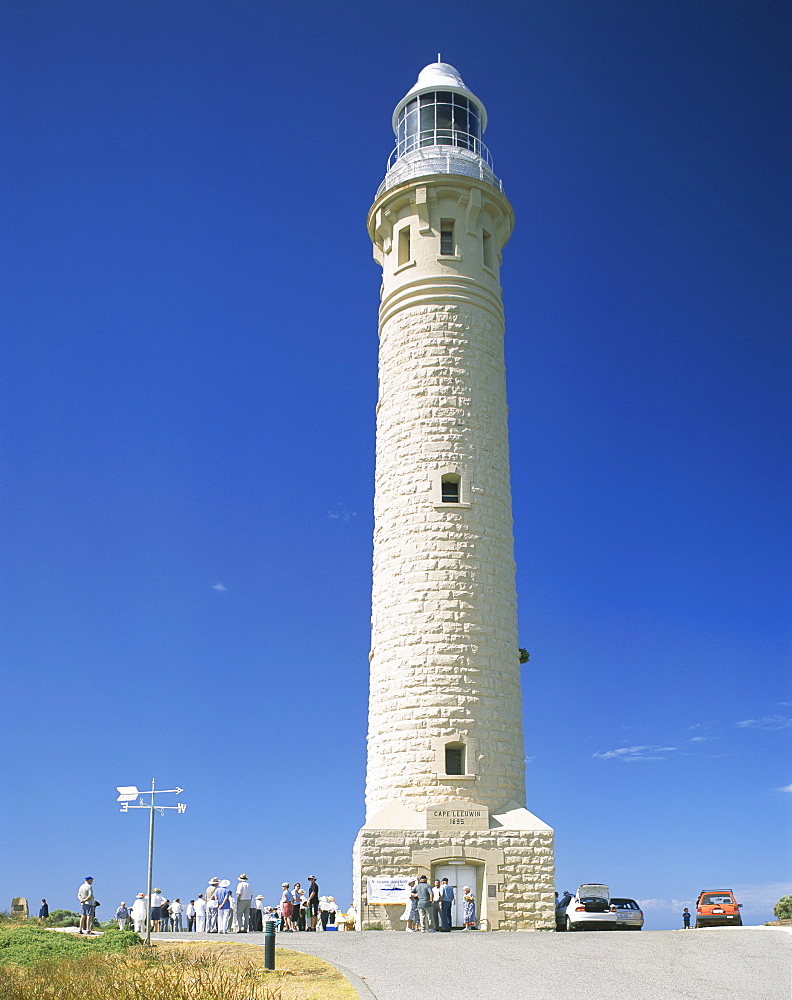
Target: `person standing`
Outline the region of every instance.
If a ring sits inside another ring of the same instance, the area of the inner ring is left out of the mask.
[[[289,887],[289,883],[282,883],[282,894],[280,903],[280,907],[282,930],[285,932],[292,932],[294,929],[292,920],[294,897]]]
[[[155,887],[150,899],[150,912],[149,917],[152,931],[157,932],[160,930],[161,911],[161,906],[164,900],[160,889]]]
[[[207,929],[207,903],[202,894],[199,894],[197,898],[194,902],[196,921],[196,931],[200,933],[205,933]]]
[[[231,914],[231,897],[230,880],[224,879],[220,881],[219,886],[216,892],[216,897],[218,906],[217,917],[217,930],[219,934],[227,934],[229,931],[229,925]]]
[[[195,900],[190,900],[185,910],[185,914],[187,922],[187,932],[194,932],[196,923],[196,915]]]
[[[463,919],[465,931],[476,929],[475,897],[470,888],[466,886],[463,889]]]
[[[435,931],[441,930],[441,919],[440,915],[441,909],[441,881],[436,879],[431,887],[432,901],[431,911],[432,925]]]
[[[49,908],[46,899],[42,899],[41,904],[38,915],[40,919],[47,919],[49,916]]]
[[[319,907],[319,888],[316,880],[316,876],[309,876],[308,905],[308,909],[310,916],[310,926],[306,929],[315,932],[317,927]]]
[[[171,920],[171,927],[174,932],[181,932],[183,928],[182,925],[182,914],[184,909],[179,898],[175,898],[170,908]]]
[[[410,932],[417,929],[418,914],[417,913],[417,895],[415,891],[415,880],[408,881],[408,896],[405,907],[400,919],[406,922],[405,931]]]
[[[250,919],[251,895],[251,890],[249,884],[247,874],[240,874],[238,884],[236,888],[237,911],[237,933],[247,933],[249,929]]]
[[[131,914],[134,931],[139,934],[145,933],[146,913],[146,905],[144,893],[138,893],[132,905]]]
[[[217,892],[220,882],[219,877],[214,877],[210,881],[206,891],[207,913],[207,922],[206,931],[209,933],[217,933],[218,929],[218,907]]]
[[[78,900],[81,909],[79,925],[79,933],[91,934],[96,904],[95,896],[92,888],[94,879],[90,876],[85,878],[84,883],[78,888]]]
[[[125,902],[123,900],[116,912],[115,917],[118,923],[119,930],[123,931],[126,929],[126,925],[130,918],[130,914]]]
[[[441,919],[442,925],[441,930],[444,932],[450,932],[452,928],[452,920],[451,916],[452,904],[455,897],[454,890],[450,885],[447,878],[443,878],[441,885]]]
[[[691,915],[688,908],[685,907],[682,914],[683,918],[683,929],[691,929]]]
[[[431,888],[428,884],[426,876],[421,876],[416,887],[418,912],[421,932],[435,931],[431,924],[431,913],[432,899]]]

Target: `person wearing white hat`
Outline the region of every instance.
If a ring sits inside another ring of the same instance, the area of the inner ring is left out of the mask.
[[[133,923],[134,931],[139,934],[145,933],[146,913],[145,893],[138,893],[131,907],[131,914]]]
[[[208,884],[206,892],[207,910],[207,924],[206,929],[208,933],[217,933],[218,929],[218,907],[217,892],[220,882],[219,877],[213,877]]]
[[[251,891],[247,875],[243,873],[239,875],[239,878],[235,894],[236,898],[237,928],[237,933],[247,933],[249,929],[251,898]]]
[[[220,881],[219,886],[216,892],[216,897],[218,906],[217,915],[218,922],[217,929],[218,933],[226,935],[229,931],[229,925],[231,914],[231,899],[230,880],[224,879]]]

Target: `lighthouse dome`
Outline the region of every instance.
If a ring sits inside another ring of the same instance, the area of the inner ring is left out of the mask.
[[[398,132],[398,121],[407,103],[417,96],[435,91],[451,92],[467,98],[474,102],[479,115],[481,133],[486,128],[487,120],[486,110],[481,102],[465,85],[458,70],[450,64],[438,61],[427,65],[420,72],[416,83],[399,103],[394,111],[392,120],[394,132]]]

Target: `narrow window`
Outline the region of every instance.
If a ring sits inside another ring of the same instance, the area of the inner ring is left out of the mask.
[[[443,503],[459,503],[460,499],[460,486],[459,477],[444,476],[441,483],[441,498]]]
[[[407,226],[399,231],[398,240],[398,265],[406,264],[410,262],[411,258],[410,226]]]
[[[452,744],[447,744],[445,748],[445,771],[446,775],[465,775],[465,744],[457,743]]]
[[[454,224],[453,220],[441,220],[440,241],[440,254],[452,256],[455,254],[454,235]]]
[[[492,242],[492,238],[489,232],[483,231],[483,265],[491,269],[493,265]]]

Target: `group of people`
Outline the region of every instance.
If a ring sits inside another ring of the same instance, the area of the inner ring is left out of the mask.
[[[154,888],[147,907],[146,893],[138,893],[130,908],[123,900],[114,915],[120,929],[124,931],[130,924],[139,935],[146,932],[147,908],[152,932],[191,932],[227,934],[263,931],[266,922],[274,921],[278,930],[289,932],[334,928],[340,909],[332,896],[320,896],[316,876],[309,876],[307,890],[297,881],[292,889],[289,883],[283,883],[279,906],[267,906],[262,895],[253,897],[247,874],[241,873],[234,889],[230,880],[212,876],[205,891],[184,905],[178,897],[171,900],[165,897],[160,888]],[[88,877],[77,892],[81,908],[80,933],[90,933],[97,903],[93,891],[93,877]]]
[[[446,878],[435,880],[430,886],[426,876],[422,876],[417,880],[408,882],[409,898],[401,918],[406,924],[406,931],[411,932],[450,932],[452,928],[452,905],[455,898],[455,891]],[[477,926],[475,903],[475,897],[470,887],[463,888],[463,916],[464,930],[475,930]]]

